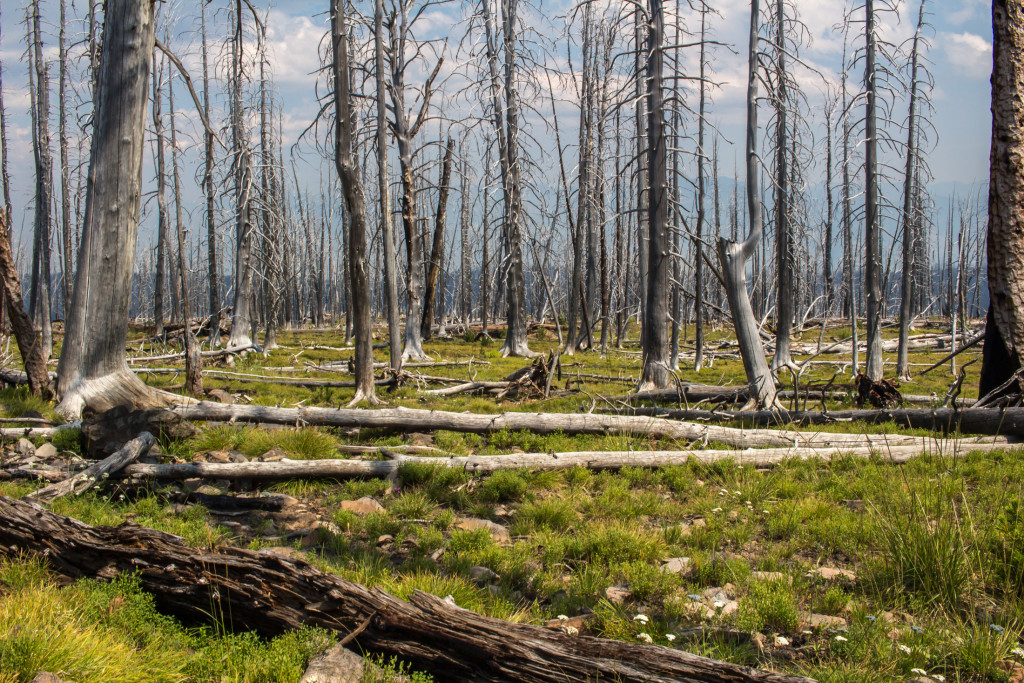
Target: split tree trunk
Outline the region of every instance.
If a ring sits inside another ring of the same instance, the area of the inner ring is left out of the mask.
[[[22,297],[22,289],[11,247],[7,211],[0,208],[0,278],[2,278],[4,301],[12,330],[15,336],[26,372],[30,390],[36,397],[48,394],[49,379],[43,350],[33,322],[25,309]]]
[[[759,0],[752,0],[749,42],[746,147],[746,184],[750,231],[742,244],[719,237],[718,251],[738,344],[752,398],[750,402],[759,407],[773,407],[776,403],[776,388],[767,363],[746,284],[745,264],[755,252],[762,237],[762,215],[759,184],[759,163],[757,147],[758,38],[760,18]]]
[[[447,204],[450,186],[452,159],[454,151],[454,139],[449,137],[442,165],[437,210],[435,214],[435,224],[432,242],[431,256],[428,266],[424,299],[424,306],[421,324],[421,337],[426,340],[431,338],[435,312],[438,282],[441,271],[441,264],[445,230],[447,218]],[[442,284],[442,296],[444,288]]]

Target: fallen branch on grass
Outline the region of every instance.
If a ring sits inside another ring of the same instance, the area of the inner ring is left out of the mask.
[[[224,349],[201,352],[200,356],[203,358],[210,358],[223,356],[234,355],[250,350],[255,350],[259,348],[254,344],[250,344],[243,346],[226,348]],[[157,356],[139,357],[128,356],[126,361],[130,364],[148,362],[171,360],[185,357],[185,352],[170,354]]]
[[[512,469],[561,470],[581,467],[592,470],[617,469],[628,467],[654,468],[685,464],[692,460],[702,464],[730,461],[739,466],[768,468],[793,459],[819,459],[826,462],[838,457],[869,457],[876,454],[891,463],[901,464],[924,453],[958,458],[967,452],[999,450],[1014,447],[1008,442],[970,438],[957,440],[923,439],[920,444],[895,446],[796,448],[766,448],[741,450],[593,451],[438,457],[409,456],[380,449],[392,459],[375,461],[335,459],[237,463],[134,464],[125,473],[135,479],[183,479],[196,478],[238,480],[264,480],[366,477],[385,477],[397,472],[402,466],[413,463],[452,468],[480,474]]]
[[[0,428],[0,439],[11,440],[22,438],[51,438],[57,433],[65,430],[74,429],[78,429],[82,426],[80,421],[76,421],[71,423],[58,425],[51,427],[12,427]]]
[[[111,578],[123,573],[135,575],[142,589],[153,595],[159,608],[185,619],[207,623],[210,613],[220,615],[234,628],[270,637],[309,625],[348,635],[373,617],[354,641],[362,651],[400,657],[415,669],[426,670],[446,680],[551,683],[573,680],[614,680],[630,683],[683,680],[712,683],[813,683],[811,679],[762,671],[708,659],[669,648],[583,636],[573,636],[539,626],[510,623],[457,607],[454,603],[416,590],[409,603],[381,590],[368,588],[322,571],[305,562],[269,552],[227,547],[203,550],[192,549],[176,536],[132,524],[98,528],[45,510],[31,503],[0,496],[0,555],[31,553],[45,556],[49,566],[62,576]]]
[[[150,432],[143,432],[135,438],[129,441],[118,451],[78,473],[62,481],[43,488],[29,495],[30,499],[47,505],[57,498],[73,493],[77,496],[111,475],[116,474],[143,454],[154,444],[155,440]]]
[[[524,430],[542,434],[560,432],[568,434],[642,435],[653,438],[720,443],[737,448],[760,447],[864,447],[920,444],[922,438],[906,435],[882,435],[802,432],[797,431],[746,429],[668,420],[664,418],[583,413],[539,413],[509,412],[493,415],[399,408],[374,410],[321,408],[317,407],[285,408],[201,402],[172,408],[173,413],[187,420],[321,426],[345,428],[368,428],[403,431],[427,431],[444,430],[473,433],[491,433],[503,430]],[[1017,431],[1004,432],[1010,434],[1024,434],[1024,413]]]
[[[719,423],[735,423],[753,426],[818,425],[858,421],[877,424],[890,423],[903,427],[927,429],[946,433],[958,431],[969,434],[1024,436],[1024,408],[974,408],[956,409],[952,408],[914,409],[808,411],[804,410],[732,411],[688,410],[638,407],[629,409],[629,414],[692,421]]]

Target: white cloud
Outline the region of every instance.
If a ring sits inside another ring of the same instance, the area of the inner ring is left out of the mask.
[[[967,32],[962,33],[940,33],[938,37],[939,44],[943,46],[945,53],[955,72],[964,76],[981,79],[990,77],[992,66],[992,44],[981,36]]]

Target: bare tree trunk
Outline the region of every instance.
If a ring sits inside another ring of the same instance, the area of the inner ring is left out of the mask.
[[[39,0],[33,0],[31,7],[31,51],[30,86],[32,90],[33,148],[36,172],[34,234],[32,276],[30,296],[30,311],[39,334],[44,356],[48,358],[52,351],[52,335],[50,301],[50,277],[52,208],[52,161],[50,147],[49,120],[49,87],[48,70],[44,61],[40,25]]]
[[[897,365],[897,377],[902,380],[910,380],[907,340],[908,341],[914,298],[915,242],[915,221],[913,215],[914,177],[917,152],[917,117],[919,41],[924,22],[925,1],[921,0],[917,28],[912,42],[909,105],[905,173],[904,184],[902,265],[900,315],[899,324],[899,343]]]
[[[745,268],[746,262],[754,253],[762,237],[762,215],[759,185],[759,164],[757,148],[758,37],[760,20],[759,0],[752,0],[749,42],[746,144],[746,186],[749,217],[749,232],[742,244],[719,238],[718,250],[737,339],[751,395],[751,403],[763,408],[774,407],[776,402],[776,388],[766,360],[746,285]]]
[[[832,190],[833,178],[833,145],[832,130],[835,99],[830,96],[825,108],[826,140],[826,184],[825,188],[826,198],[826,214],[823,263],[824,305],[825,316],[828,316],[831,310],[833,300],[834,278],[832,266],[832,250],[834,211]]]
[[[372,338],[372,325],[370,315],[370,294],[366,258],[366,206],[361,177],[352,149],[355,135],[355,120],[351,107],[348,46],[344,0],[331,0],[333,74],[335,87],[335,161],[350,222],[349,240],[347,244],[352,297],[349,302],[355,345],[354,361],[355,393],[350,405],[364,401],[377,405],[373,373]]]
[[[646,52],[648,56],[646,73],[648,110],[647,151],[650,188],[648,192],[648,255],[647,302],[644,319],[643,344],[643,367],[637,391],[668,387],[671,376],[669,369],[669,347],[670,325],[668,320],[670,256],[671,245],[668,228],[668,193],[666,173],[666,144],[663,95],[662,91],[664,20],[662,0],[649,0],[650,19]]]
[[[777,374],[784,368],[794,366],[790,352],[794,313],[793,235],[792,235],[788,162],[787,156],[789,151],[787,113],[789,103],[787,91],[785,24],[785,0],[776,0],[775,14],[776,24],[776,42],[775,47],[777,60],[774,77],[776,82],[775,105],[776,110],[775,131],[776,142],[775,189],[776,283],[776,320],[775,351],[771,366],[772,371]]]
[[[469,165],[467,151],[464,146],[460,149],[461,163],[461,192],[460,227],[461,246],[460,253],[460,286],[459,290],[460,314],[464,322],[468,326],[472,313],[472,297],[469,234],[470,213],[469,204]]]
[[[851,372],[855,377],[859,372],[859,358],[856,283],[856,261],[853,242],[853,219],[851,205],[851,190],[849,144],[851,134],[846,92],[846,76],[845,69],[842,78],[842,87],[843,147],[843,173],[842,204],[844,243],[844,276],[846,288],[846,303],[847,315],[850,321],[852,346],[851,355]],[[845,65],[845,46],[843,61]]]
[[[236,244],[235,258],[233,310],[229,347],[238,348],[250,346],[251,308],[253,275],[251,259],[252,239],[252,205],[251,198],[252,182],[251,163],[243,110],[242,93],[244,46],[242,11],[242,0],[236,0],[234,8],[235,27],[232,46],[231,107],[232,144],[235,157],[234,163]]]
[[[155,41],[153,3],[133,0],[107,0],[97,101],[82,236],[72,302],[58,369],[57,394],[62,398],[57,410],[67,417],[79,417],[85,408],[98,412],[123,404],[142,406],[165,404],[165,396],[142,383],[127,367],[124,356],[140,204],[142,163],[149,74]]]
[[[992,132],[988,210],[988,278],[990,298],[983,355],[983,364],[979,389],[980,395],[986,395],[1009,381],[1021,369],[1024,344],[1024,214],[1024,169],[1019,162],[1024,150],[1024,7],[1022,0],[994,0],[992,11],[994,61],[992,79]],[[1024,387],[1019,381],[1005,390],[1014,393],[1024,392]]]
[[[179,286],[181,295],[183,330],[183,338],[185,350],[185,391],[193,396],[203,396],[203,378],[199,343],[191,329],[191,305],[188,281],[188,269],[186,259],[186,236],[183,222],[181,188],[179,172],[173,84],[173,76],[168,62],[168,91],[173,191],[175,202],[175,217]]]
[[[451,168],[454,149],[454,139],[449,137],[442,165],[437,208],[435,215],[435,225],[432,242],[431,256],[428,266],[424,299],[424,309],[421,324],[421,334],[424,339],[430,339],[432,335],[432,326],[434,321],[438,282],[441,271],[442,252],[447,218],[447,204],[450,187]],[[444,288],[442,283],[441,296],[444,296]]]
[[[210,348],[219,345],[221,322],[217,250],[216,243],[216,229],[214,209],[213,158],[214,140],[211,131],[204,131],[204,158],[203,183],[206,199],[207,252],[209,313],[211,317],[210,328]],[[203,105],[205,117],[209,120],[210,110],[209,77],[205,3],[200,3],[201,14],[203,82]]]
[[[698,372],[702,369],[704,360],[704,303],[705,295],[703,253],[703,232],[705,220],[705,118],[706,96],[706,24],[708,8],[706,2],[702,2],[700,11],[701,19],[701,37],[699,57],[700,61],[699,73],[700,81],[698,124],[698,169],[697,214],[694,241],[694,296],[695,318],[695,345],[694,370]]]
[[[166,181],[162,111],[162,78],[156,76],[153,81],[152,111],[156,143],[156,162],[158,221],[158,228],[155,259],[156,259],[153,297],[153,311],[155,326],[155,337],[162,339],[164,335],[164,314],[165,258],[167,251],[167,210],[165,193]],[[162,69],[158,69],[157,73],[162,75]]]
[[[403,358],[399,324],[397,276],[397,258],[393,235],[389,182],[389,170],[387,141],[385,66],[383,17],[383,0],[374,0],[374,45],[375,52],[377,125],[376,138],[381,230],[383,249],[385,295],[389,336],[391,370],[397,373],[401,368]]]
[[[64,316],[66,320],[72,287],[73,253],[71,230],[70,171],[68,152],[67,113],[68,55],[66,37],[66,0],[60,0],[60,25],[58,37],[59,45],[59,58],[58,113],[61,189],[62,277],[61,275]]]
[[[865,91],[866,95],[865,116],[865,236],[866,259],[865,266],[865,284],[867,296],[867,344],[865,373],[872,381],[883,378],[884,370],[881,343],[881,322],[884,306],[882,283],[881,229],[878,208],[876,70],[875,57],[876,49],[874,0],[865,0],[865,38],[866,42],[865,59]]]

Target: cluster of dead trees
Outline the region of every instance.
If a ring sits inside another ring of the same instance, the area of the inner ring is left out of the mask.
[[[800,89],[805,30],[794,6],[781,2],[751,2],[745,176],[746,211],[742,211],[735,182],[727,232],[722,224],[717,133],[709,128],[708,95],[713,86],[715,10],[702,2],[688,15],[668,11],[661,0],[608,9],[582,2],[566,24],[581,67],[546,80],[558,166],[554,206],[523,199],[541,195],[533,130],[525,127],[521,97],[545,91],[531,80],[545,57],[524,36],[535,17],[513,0],[484,0],[467,8],[469,49],[416,37],[427,10],[455,11],[440,0],[378,0],[369,12],[331,1],[331,40],[325,44],[323,110],[289,154],[311,144],[333,162],[335,172],[323,180],[319,200],[303,186],[297,163],[286,173],[282,134],[284,112],[273,81],[267,38],[267,10],[236,0],[214,18],[200,5],[202,84],[198,91],[178,52],[189,49],[169,31],[182,25],[156,8],[87,7],[80,61],[73,61],[64,28],[73,22],[60,0],[58,104],[60,203],[53,199],[48,62],[44,58],[43,1],[32,0],[26,21],[36,184],[28,310],[37,337],[24,343],[49,358],[53,303],[65,315],[65,339],[56,388],[69,415],[122,402],[167,402],[123,368],[125,323],[145,299],[161,337],[166,319],[190,321],[195,313],[208,316],[211,341],[219,340],[221,314],[231,313],[229,348],[274,343],[277,326],[308,318],[320,325],[342,310],[356,348],[357,400],[373,401],[372,320],[386,318],[393,371],[405,360],[423,358],[423,339],[446,332],[450,319],[479,320],[485,333],[496,317],[504,318],[503,354],[529,356],[526,318],[552,316],[565,352],[622,342],[628,317],[641,320],[642,390],[670,387],[688,321],[695,321],[694,366],[703,364],[708,317],[731,316],[754,403],[772,407],[778,373],[795,366],[790,336],[811,314],[856,320],[863,294],[867,336],[862,369],[855,325],[851,371],[882,379],[882,318],[898,316],[897,375],[907,376],[911,322],[930,311],[948,314],[956,337],[982,306],[981,253],[969,237],[982,229],[981,212],[968,201],[951,208],[944,255],[928,247],[934,230],[927,191],[931,75],[927,71],[927,5],[920,3],[913,37],[903,46],[879,45],[877,14],[889,10],[863,0],[863,21],[846,20],[844,66],[864,66],[863,84],[842,83],[824,102],[827,150],[823,250],[813,248],[812,211],[802,190],[810,163],[810,95]],[[205,198],[205,274],[200,278],[184,215],[175,82],[202,120],[201,182]],[[156,185],[157,245],[140,270],[135,260],[147,120],[151,125]],[[75,172],[68,147],[69,68],[88,74],[87,161]],[[576,167],[566,161],[553,82],[576,93],[579,117]],[[881,197],[879,139],[903,153],[902,201]],[[444,64],[462,56],[472,74],[457,74],[475,113],[466,119],[443,118],[455,77]],[[902,241],[899,307],[887,293],[896,274],[882,256],[882,225],[898,224]],[[207,21],[227,35],[220,56],[226,117],[219,131],[213,119],[217,65],[210,58]],[[993,311],[1013,309],[1011,272],[989,259]],[[224,271],[218,215],[234,226],[231,278]],[[989,250],[1014,254],[989,207]],[[1017,365],[986,363],[989,390],[1011,379]],[[51,237],[58,203],[59,299],[53,291]],[[906,119],[898,126],[889,110],[879,126],[878,99],[907,104]],[[692,52],[700,59],[696,86],[680,80],[681,62]],[[11,219],[5,115],[2,132],[5,213]],[[842,235],[841,283],[837,284],[831,249],[835,229]],[[684,98],[696,101],[696,136],[684,131]],[[761,330],[774,315],[774,354],[768,365]],[[130,23],[146,55],[109,29]],[[448,231],[450,195],[457,194],[459,231]],[[770,159],[771,191],[761,192],[761,159]],[[187,331],[181,336],[194,367],[199,341]],[[683,211],[693,170],[695,217]],[[863,259],[853,253],[857,223],[863,224]],[[842,169],[838,212],[833,201],[834,167]],[[367,173],[371,136],[376,150],[376,179]],[[1010,357],[1016,357],[1009,327],[999,334]],[[717,266],[704,247],[719,235]],[[193,371],[188,388],[198,394],[202,377]],[[111,64],[119,50],[131,55],[128,63]],[[16,269],[8,267],[11,290],[19,288]],[[1009,172],[998,164],[994,145],[992,175]],[[747,284],[747,265],[754,261],[754,283]],[[961,238],[953,244],[958,210]],[[1009,326],[1007,313],[990,322]]]

